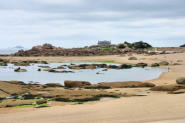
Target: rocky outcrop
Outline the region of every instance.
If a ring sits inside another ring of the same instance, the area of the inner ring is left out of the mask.
[[[98,83],[98,86],[108,87],[113,88],[131,88],[146,87],[153,87],[156,85],[152,83],[138,82],[101,82],[103,83]]]
[[[185,86],[184,85],[180,85],[174,84],[172,85],[167,85],[157,86],[150,89],[153,91],[162,91],[171,92],[176,91],[180,89],[185,89]]]
[[[47,87],[64,87],[59,83],[48,83],[44,85]]]
[[[80,87],[89,86],[92,84],[90,82],[84,81],[70,81],[68,80],[64,82],[65,87],[70,88],[75,88]]]
[[[185,77],[179,77],[178,79],[177,77],[176,83],[179,84],[185,84]]]
[[[165,61],[163,61],[158,64],[165,66],[169,65],[169,62]]]
[[[21,50],[14,54],[16,56],[93,56],[110,55],[118,55],[125,54],[129,52],[139,54],[144,54],[149,52],[143,49],[149,46],[147,45],[146,47],[145,43],[141,42],[139,43],[135,43],[133,46],[134,49],[129,48],[129,50],[116,48],[104,48],[100,47],[94,48],[89,47],[83,48],[76,48],[66,49],[59,47],[52,46],[51,44],[45,44],[41,46],[34,46],[32,49],[24,51],[25,50]]]
[[[161,65],[158,63],[154,63],[150,66],[153,67],[159,67]]]
[[[139,63],[135,65],[137,66],[135,67],[143,67],[143,68],[148,66],[148,64],[144,63]]]
[[[128,69],[132,68],[132,65],[127,64],[123,64],[118,67],[120,69]]]

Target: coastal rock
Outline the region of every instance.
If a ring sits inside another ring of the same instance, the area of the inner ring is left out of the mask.
[[[135,57],[131,57],[127,60],[137,60],[137,58]]]
[[[78,65],[72,65],[68,66],[68,68],[73,69],[96,69],[96,65],[94,64],[82,64]]]
[[[62,66],[59,66],[55,69],[66,69]]]
[[[152,83],[148,83],[138,82],[132,81],[130,82],[102,82],[97,84],[100,86],[101,86],[113,88],[131,88],[146,87],[153,87],[156,85]]]
[[[139,63],[135,65],[137,66],[135,67],[143,67],[143,68],[148,66],[148,64],[144,63]]]
[[[47,100],[43,99],[39,99],[41,100],[37,100],[36,103],[38,105],[47,103]]]
[[[185,89],[185,86],[181,85],[178,85],[174,84],[172,85],[168,85],[156,86],[150,89],[153,91],[176,91],[180,89]]]
[[[161,65],[157,63],[154,63],[150,66],[153,67],[159,67]]]
[[[127,64],[123,64],[119,66],[119,69],[128,69],[132,68],[132,65]]]
[[[27,70],[26,69],[22,69],[19,67],[17,68],[13,71],[18,72],[27,72]]]
[[[54,69],[51,69],[47,72],[58,73],[75,73],[72,71],[64,71],[66,70],[62,71],[58,71]]]
[[[43,71],[52,71],[54,69],[50,68],[45,68],[47,69],[43,69]]]
[[[44,85],[47,87],[64,87],[59,83],[48,83]]]
[[[71,88],[75,88],[80,87],[87,86],[91,85],[91,83],[86,81],[71,81],[67,80],[64,82],[65,86],[66,87]]]
[[[179,77],[176,81],[177,84],[185,84],[185,77]]]
[[[108,65],[107,68],[110,69],[118,69],[120,67],[116,65]]]
[[[158,64],[165,66],[169,65],[169,62],[165,61],[163,61]]]

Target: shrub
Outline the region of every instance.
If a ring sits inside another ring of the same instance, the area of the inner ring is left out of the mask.
[[[133,48],[138,49],[144,49],[151,48],[153,47],[149,44],[142,41],[137,42],[133,43]]]
[[[125,45],[123,44],[119,44],[118,47],[120,49],[124,49],[125,47]]]

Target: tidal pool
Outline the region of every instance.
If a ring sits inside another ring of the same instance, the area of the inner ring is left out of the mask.
[[[92,83],[106,82],[127,81],[138,81],[151,80],[159,77],[163,72],[167,72],[168,70],[167,69],[155,68],[145,67],[147,68],[142,68],[134,67],[130,69],[109,69],[108,71],[104,71],[103,72],[104,68],[92,69],[88,69],[72,70],[66,67],[67,68],[63,70],[69,70],[75,72],[73,73],[53,73],[45,71],[37,71],[39,67],[42,64],[33,64],[30,66],[20,66],[22,69],[26,69],[28,71],[26,72],[14,72],[15,68],[19,67],[19,66],[15,66],[12,64],[7,65],[9,66],[0,66],[0,80],[7,81],[16,80],[26,82],[38,82],[42,84],[49,83],[59,83],[63,84],[65,80],[75,80],[88,81]],[[44,66],[50,66],[51,68],[55,68],[62,65],[69,65],[72,63],[77,65],[80,64],[91,64],[96,62],[69,62],[67,63],[51,63]],[[115,64],[118,65],[120,64]],[[43,69],[45,68],[40,68]],[[98,72],[99,74],[96,73]]]

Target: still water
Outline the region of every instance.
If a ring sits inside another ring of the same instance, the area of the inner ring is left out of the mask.
[[[39,67],[42,64],[32,64],[31,66],[27,66],[25,67],[21,66],[22,69],[26,69],[28,71],[26,72],[14,72],[14,69],[18,67],[19,66],[15,66],[12,64],[7,65],[9,66],[0,66],[0,80],[8,81],[15,80],[26,82],[38,82],[42,84],[49,83],[59,83],[63,84],[65,80],[79,80],[88,81],[92,83],[106,82],[125,81],[141,81],[154,79],[159,77],[163,72],[167,72],[168,70],[167,69],[155,68],[150,68],[148,67],[144,68],[140,68],[134,67],[130,69],[118,69],[120,70],[114,69],[110,69],[107,71],[103,71],[102,72],[103,68],[94,69],[90,69],[72,70],[67,68],[63,70],[69,70],[75,72],[73,73],[52,73],[45,71],[40,71],[42,72],[37,71]],[[77,65],[80,64],[91,64],[96,62],[69,62],[67,63],[51,63],[46,65],[46,66],[50,66],[51,68],[55,68],[62,65],[69,65],[72,63]],[[96,74],[98,72],[101,74]]]

